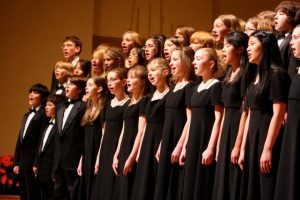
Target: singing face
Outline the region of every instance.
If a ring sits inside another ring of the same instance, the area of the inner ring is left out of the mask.
[[[224,38],[224,37],[228,31],[227,27],[225,25],[221,19],[216,19],[214,22],[213,27],[212,34],[216,41],[217,42],[223,42]]]
[[[292,35],[292,39],[290,43],[291,47],[291,48],[293,52],[294,57],[299,58],[300,60],[300,26],[299,26],[295,28]]]
[[[262,46],[260,41],[255,37],[252,36],[249,38],[247,51],[249,62],[252,63],[259,65],[261,57],[262,51]]]
[[[107,78],[107,82],[109,90],[110,90],[111,94],[115,94],[114,95],[119,92],[123,90],[124,90],[125,85],[126,83],[125,81],[120,79],[117,74],[116,72],[112,71],[108,73]]]
[[[79,51],[80,51],[80,47],[75,45],[75,43],[71,41],[65,41],[62,46],[61,48],[63,52],[63,55],[66,60],[70,62],[73,60],[76,55],[78,55]]]
[[[45,110],[45,112],[47,117],[54,118],[55,116],[55,109],[56,107],[54,103],[49,101],[46,103]]]
[[[180,79],[184,78],[185,74],[185,70],[180,56],[180,51],[176,50],[174,50],[171,55],[171,57],[170,66],[172,75],[178,77]]]
[[[128,62],[130,67],[132,67],[138,64],[138,53],[136,48],[132,48],[130,51],[128,58]]]
[[[194,67],[195,75],[198,76],[203,76],[203,74],[209,71],[212,64],[211,62],[212,62],[209,58],[209,56],[207,52],[202,49],[199,49],[195,54],[193,63]]]
[[[169,40],[167,39],[164,44],[164,54],[165,58],[169,61],[171,59],[171,55],[173,50],[176,49],[176,45]]]
[[[154,39],[148,39],[145,44],[144,48],[145,54],[145,59],[148,61],[156,57],[154,56],[156,55],[158,50],[157,49],[156,45],[153,40]]]
[[[73,83],[69,81],[71,80],[68,80],[66,87],[66,97],[72,100],[74,100],[78,98],[80,94],[81,90]]]
[[[122,40],[121,45],[123,53],[128,54],[130,50],[130,49],[134,47],[135,43],[132,38],[130,34],[126,33],[125,35],[124,33]]]
[[[87,98],[90,99],[94,100],[98,98],[101,90],[102,88],[97,86],[92,78],[89,78],[91,79],[87,79],[89,80],[87,81],[85,89],[86,95]]]
[[[237,49],[225,39],[224,41],[224,45],[222,50],[223,54],[223,59],[224,63],[228,65],[232,65],[238,63],[240,58],[240,56],[238,50],[239,49]]]
[[[136,91],[141,91],[144,85],[144,81],[139,77],[135,71],[130,70],[128,73],[127,80],[126,79],[127,87],[127,91],[131,93],[135,92]]]
[[[29,94],[28,98],[28,102],[30,107],[33,108],[40,106],[42,103],[42,99],[40,93],[39,93],[36,91],[31,91]]]
[[[274,18],[275,30],[279,32],[279,33],[283,33],[284,34],[289,32],[292,28],[292,26],[289,20],[287,15],[280,10],[278,10]]]

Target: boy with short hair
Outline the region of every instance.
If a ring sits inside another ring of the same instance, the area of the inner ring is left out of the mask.
[[[64,61],[58,61],[55,66],[55,76],[56,80],[58,83],[55,88],[52,92],[54,94],[61,95],[65,96],[65,88],[69,77],[73,74],[74,68],[71,63]]]
[[[56,105],[63,100],[62,96],[51,94],[47,99],[46,107],[45,108],[46,116],[50,118],[47,125],[42,133],[42,136],[36,157],[34,166],[32,171],[36,174],[36,179],[39,190],[39,195],[41,200],[49,200],[53,199],[54,195],[54,184],[52,178],[53,163],[54,157],[54,153],[55,139],[54,141],[55,134],[58,134],[57,127],[55,120],[56,110]]]
[[[280,35],[281,36],[277,38],[279,48],[280,48],[283,65],[288,72],[291,78],[292,78],[297,74],[297,70],[296,67],[299,66],[300,62],[293,56],[291,48],[289,42],[290,44],[291,38],[291,34],[297,23],[295,20],[296,14],[299,9],[300,9],[300,5],[298,2],[290,1],[282,1],[276,8],[275,10],[276,14],[274,19],[275,23],[275,29]]]
[[[75,76],[69,78],[66,88],[66,96],[68,99],[65,103],[65,105],[58,106],[57,112],[57,116],[56,121],[58,129],[58,134],[55,135],[55,141],[54,172],[55,183],[54,184],[54,199],[78,199],[79,180],[79,176],[77,174],[77,169],[82,152],[84,135],[83,134],[83,128],[81,125],[81,121],[86,109],[86,104],[81,99],[85,91],[86,79],[81,77],[73,77]]]

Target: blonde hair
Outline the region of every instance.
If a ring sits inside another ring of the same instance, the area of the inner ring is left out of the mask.
[[[220,50],[218,51],[212,48],[201,48],[203,49],[199,49],[199,51],[202,51],[206,53],[208,57],[208,60],[214,61],[214,68],[212,70],[212,76],[215,78],[217,78],[221,76],[224,72],[223,66],[220,65],[220,60],[222,51]]]
[[[147,65],[147,67],[150,66],[155,66],[159,67],[161,71],[167,70],[168,74],[167,73],[166,80],[168,84],[170,84],[171,74],[171,70],[169,66],[169,62],[166,59],[162,58],[155,58],[151,60]]]
[[[140,34],[134,31],[126,31],[122,36],[123,39],[124,35],[129,35],[134,42],[135,44],[135,46],[140,46],[144,45],[142,43],[142,39],[140,35],[138,35]]]
[[[215,47],[215,39],[210,33],[203,31],[198,31],[194,33],[193,33],[190,38],[190,43],[199,43],[202,47],[206,47],[213,48]]]
[[[55,70],[58,68],[63,69],[67,72],[68,76],[74,75],[73,74],[74,68],[72,64],[70,62],[62,61],[58,61],[55,65]]]
[[[248,23],[249,23],[253,24],[256,29],[256,31],[269,31],[273,32],[274,31],[273,28],[272,23],[267,19],[256,17],[252,17],[254,18],[249,18],[247,22]]]
[[[99,66],[102,67],[103,75],[103,77],[105,77],[104,72],[103,66],[104,62],[104,55],[105,51],[109,48],[109,45],[105,44],[101,44],[94,50],[93,55],[94,56],[98,59],[99,63]],[[97,76],[93,70],[92,68],[91,71],[91,77]]]

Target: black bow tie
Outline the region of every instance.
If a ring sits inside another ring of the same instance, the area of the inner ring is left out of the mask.
[[[56,88],[56,90],[65,90],[65,87],[62,85],[57,85]]]
[[[36,109],[34,107],[33,109],[29,108],[29,112],[31,113],[33,113],[31,112],[36,113]]]
[[[72,104],[76,103],[78,100],[66,100],[68,101],[64,101],[66,102],[64,103],[66,107],[67,107]]]
[[[53,121],[49,121],[48,124],[50,125],[54,125]]]

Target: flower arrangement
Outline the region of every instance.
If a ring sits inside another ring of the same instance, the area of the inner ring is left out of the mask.
[[[11,155],[7,155],[5,156],[1,156],[0,159],[0,194],[18,194],[19,188],[19,184],[13,172],[13,158]]]

